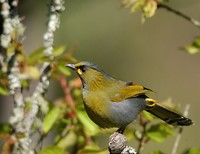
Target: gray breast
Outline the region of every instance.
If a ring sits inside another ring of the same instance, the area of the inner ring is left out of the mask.
[[[113,102],[111,103],[110,114],[112,118],[113,122],[114,123],[119,127],[128,125],[130,123],[137,118],[138,114],[143,110],[144,110],[145,106],[145,102],[144,98],[129,98],[131,99],[127,99],[122,102]]]

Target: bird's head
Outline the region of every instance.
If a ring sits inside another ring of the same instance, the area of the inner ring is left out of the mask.
[[[105,87],[109,84],[111,80],[113,80],[109,75],[104,72],[101,68],[96,65],[92,63],[87,61],[83,61],[75,64],[67,64],[66,66],[76,71],[76,72],[79,76],[80,77],[84,88],[90,88],[90,90],[101,89]]]

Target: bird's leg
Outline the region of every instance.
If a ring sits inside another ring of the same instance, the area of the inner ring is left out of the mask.
[[[123,133],[125,129],[125,127],[121,127],[115,132],[121,133],[119,134],[123,134]]]

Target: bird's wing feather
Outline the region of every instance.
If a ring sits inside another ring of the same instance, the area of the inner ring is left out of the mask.
[[[154,92],[153,91],[138,84],[132,84],[128,83],[128,85],[120,87],[119,89],[113,91],[110,96],[111,101],[116,102],[120,102],[126,99],[135,97],[146,94],[150,93]]]

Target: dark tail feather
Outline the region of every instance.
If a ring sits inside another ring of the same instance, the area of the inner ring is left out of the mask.
[[[155,106],[150,107],[147,109],[145,110],[151,113],[157,117],[161,119],[167,123],[175,126],[188,126],[193,124],[192,120],[181,115],[169,110],[170,109],[167,109],[157,104],[153,105]]]

